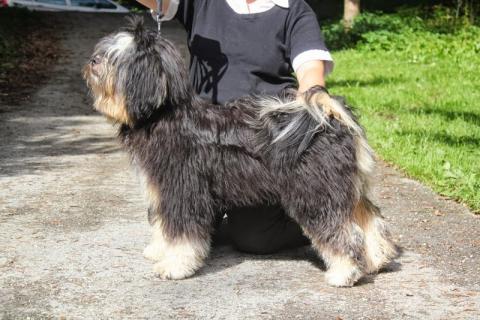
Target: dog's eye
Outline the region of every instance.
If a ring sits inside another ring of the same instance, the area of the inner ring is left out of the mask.
[[[97,55],[91,59],[90,62],[92,65],[96,65],[101,63],[102,61],[102,57],[98,55]]]

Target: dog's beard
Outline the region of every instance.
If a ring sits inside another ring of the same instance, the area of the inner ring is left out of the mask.
[[[126,103],[124,95],[119,92],[117,82],[115,68],[107,66],[103,66],[94,71],[92,65],[87,65],[84,69],[84,76],[93,96],[94,100],[93,104],[95,109],[106,116],[110,120],[114,122],[130,125],[132,121],[129,116],[126,107]],[[101,71],[101,74],[96,72]]]

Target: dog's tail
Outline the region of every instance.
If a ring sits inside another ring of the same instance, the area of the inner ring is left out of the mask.
[[[359,174],[361,180],[360,185],[368,189],[369,179],[374,168],[374,154],[366,139],[364,131],[357,121],[356,117],[346,105],[337,99],[331,97],[323,87],[319,86],[314,86],[305,93],[295,99],[265,98],[260,101],[260,109],[258,114],[261,121],[265,123],[281,114],[292,114],[287,123],[284,124],[281,129],[276,132],[269,143],[273,144],[285,142],[288,146],[291,144],[286,141],[298,135],[299,132],[306,131],[300,128],[305,125],[307,115],[315,121],[316,126],[308,129],[307,134],[311,134],[312,129],[315,131],[324,126],[330,126],[330,118],[334,118],[349,130],[354,137],[356,146],[356,157]],[[364,189],[362,194],[369,191]]]
[[[307,111],[313,119],[317,122],[319,126],[324,125],[329,125],[328,119],[332,116],[351,130],[353,134],[360,136],[364,135],[363,130],[356,121],[351,111],[343,104],[339,101],[331,97],[323,87],[315,86],[296,99],[284,101],[280,98],[272,97],[263,98],[260,102],[261,108],[259,112],[260,119],[264,119],[275,114],[286,113],[292,114]],[[288,130],[292,128],[287,126],[274,140],[279,141],[286,136],[288,136]]]

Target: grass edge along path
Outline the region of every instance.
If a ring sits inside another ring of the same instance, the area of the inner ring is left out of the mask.
[[[425,59],[420,50],[416,56],[408,53],[385,51],[344,50],[335,53],[336,70],[327,83],[333,93],[347,96],[347,102],[356,108],[371,144],[380,157],[388,163],[392,164],[408,175],[431,187],[434,191],[468,205],[474,213],[480,213],[480,76],[480,54],[463,56],[454,52],[446,55],[431,55]],[[417,41],[428,41],[421,38]]]

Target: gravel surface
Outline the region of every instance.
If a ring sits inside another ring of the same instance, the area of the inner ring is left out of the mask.
[[[143,259],[142,252],[150,237],[142,197],[125,155],[114,139],[115,129],[93,110],[79,71],[99,38],[125,24],[121,15],[79,14],[49,14],[45,17],[58,20],[64,54],[53,70],[51,79],[36,92],[29,101],[20,106],[0,105],[0,315],[3,319],[49,318],[86,319],[125,318],[184,319],[480,319],[480,220],[461,205],[440,197],[427,188],[380,162],[375,195],[404,253],[387,271],[365,279],[355,287],[348,289],[330,288],[324,283],[322,265],[308,247],[272,255],[257,256],[238,253],[227,245],[214,247],[205,267],[193,278],[179,281],[161,281],[152,274],[152,262]],[[185,36],[176,24],[164,24],[164,34],[185,49]]]

